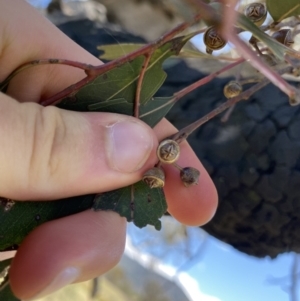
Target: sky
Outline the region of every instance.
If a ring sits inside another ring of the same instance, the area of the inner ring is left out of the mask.
[[[158,262],[157,268],[161,273],[167,277],[175,277],[176,281],[182,285],[186,290],[192,301],[285,301],[289,301],[289,295],[278,285],[271,285],[269,280],[273,277],[284,277],[289,275],[293,259],[293,254],[283,254],[272,260],[268,258],[260,259],[246,255],[206,234],[198,228],[189,228],[190,242],[177,241],[167,249],[162,232],[158,232],[148,227],[141,230],[131,225],[128,228],[128,238],[126,250],[128,255],[134,249],[131,243],[135,244],[143,254],[140,257],[143,265],[154,256],[161,259]],[[51,1],[47,0],[26,0],[32,4],[44,8]],[[186,245],[192,254],[199,254],[191,261],[186,261]],[[177,229],[181,230],[178,224],[170,224],[169,220],[164,222],[166,229]],[[202,42],[203,37],[199,36],[194,41],[204,52],[205,50]],[[145,242],[145,236],[149,241],[156,242],[151,244]]]
[[[214,295],[224,301],[236,301],[240,300],[247,301],[258,301],[263,300],[282,301],[289,300],[289,296],[278,286],[268,284],[268,280],[271,276],[276,277],[282,277],[288,275],[292,260],[292,255],[280,255],[277,259],[273,260],[267,258],[263,259],[259,259],[244,254],[231,247],[226,245],[211,237],[210,236],[208,246],[202,260],[188,271],[189,275],[195,278],[205,293]]]
[[[165,236],[163,231],[159,232],[150,227],[139,229],[131,224],[128,227],[128,239],[126,249],[126,254],[131,253],[134,246],[143,254],[139,256],[136,253],[133,258],[140,258],[142,264],[155,269],[170,279],[177,279],[189,294],[192,301],[289,301],[289,295],[282,289],[280,285],[272,285],[270,280],[274,277],[285,277],[289,275],[293,259],[293,254],[284,253],[273,260],[269,258],[260,259],[245,254],[238,251],[232,247],[212,237],[199,228],[188,228],[192,234],[191,239],[194,245],[191,245],[187,242],[183,243],[191,249],[191,253],[195,252],[201,255],[195,258],[191,262],[187,262],[182,242],[178,241],[168,246],[165,242]],[[175,231],[180,231],[179,224],[169,218],[167,222],[163,221],[163,229],[173,227]],[[152,256],[156,257],[155,265],[149,263],[151,260]],[[286,281],[283,283],[287,284],[290,282]]]
[[[49,4],[51,0],[27,0],[27,2],[28,2],[34,6],[38,7],[39,8],[46,8],[48,4]]]

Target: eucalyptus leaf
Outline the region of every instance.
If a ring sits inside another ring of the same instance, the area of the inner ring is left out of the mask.
[[[102,54],[98,55],[100,59],[109,60],[113,60],[138,49],[143,46],[145,45],[143,44],[121,43],[118,44],[112,44],[100,46],[97,47],[97,49],[101,50]],[[203,58],[216,59],[220,59],[219,57],[215,57],[208,54],[192,48],[186,45],[185,44],[178,55],[176,55],[176,58]]]
[[[17,202],[15,204],[11,209],[7,211],[2,207],[0,207],[0,218],[1,222],[0,233],[0,251],[17,249],[18,246],[27,235],[35,228],[45,222],[80,212],[91,208],[92,206],[95,195],[88,195],[82,196],[73,197],[56,201],[45,201],[41,202],[39,201]]]
[[[274,20],[276,22],[280,22],[285,19],[289,17],[295,16],[299,16],[300,14],[300,4],[299,0],[283,0],[285,1],[279,0],[267,0],[266,2],[268,11]]]
[[[173,97],[156,97],[146,103],[140,106],[140,119],[142,120],[150,126],[153,127],[167,114],[174,104]],[[117,99],[113,100],[105,101],[89,105],[88,108],[91,111],[99,111],[104,112],[119,113],[127,115],[131,114],[133,110],[134,103],[128,102],[124,99]]]
[[[167,206],[162,189],[157,188],[153,189],[149,188],[143,181],[141,181],[133,185],[120,189],[97,195],[95,199],[93,208],[96,210],[112,210],[117,212],[122,216],[126,217],[127,221],[129,222],[133,221],[136,226],[140,228],[144,227],[149,224],[154,226],[156,230],[161,230],[161,221],[158,219],[167,211]]]
[[[2,281],[0,285],[0,300],[7,301],[20,301],[20,299],[16,298],[13,294],[10,287],[9,283],[9,279],[8,275],[3,278],[0,277],[0,281]],[[11,259],[8,259],[0,262],[0,275],[3,276],[2,273],[3,272],[9,267],[11,263]]]
[[[78,111],[88,111],[88,105],[92,104],[96,102],[106,101],[123,98],[130,102],[134,103],[137,83],[145,59],[144,55],[141,55],[129,62],[127,62],[105,73],[100,75],[94,80],[87,84],[71,96],[62,100],[58,105],[61,108]],[[178,54],[183,46],[193,35],[177,37],[167,42],[153,52],[144,76],[144,83],[141,90],[140,101],[141,104],[145,103],[152,98],[152,97],[162,85],[166,77],[166,73],[162,68],[162,63],[171,56]]]

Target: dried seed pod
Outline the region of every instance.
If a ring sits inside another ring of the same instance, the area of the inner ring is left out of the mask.
[[[167,139],[161,142],[158,147],[157,152],[158,159],[163,163],[171,164],[177,161],[180,155],[180,147],[178,143],[175,140]]]
[[[243,87],[242,86],[239,82],[235,81],[230,81],[230,82],[226,84],[223,90],[223,92],[226,98],[229,99],[237,96],[243,91]]]
[[[211,26],[213,27],[208,28],[205,33],[203,37],[204,43],[206,46],[206,51],[208,54],[212,54],[213,51],[222,49],[226,44],[227,42],[221,37],[216,28],[217,27]]]
[[[184,185],[187,187],[194,185],[198,185],[199,181],[200,173],[196,168],[190,167],[184,167],[186,168],[182,168],[180,172],[180,177]]]
[[[274,39],[288,47],[295,42],[293,41],[292,37],[292,33],[290,29],[282,29],[278,31],[273,33],[272,36]]]
[[[258,26],[261,26],[264,22],[266,19],[267,15],[267,11],[266,6],[262,3],[255,2],[246,6],[244,12],[245,16]]]
[[[164,186],[165,180],[165,176],[164,171],[162,168],[158,167],[154,167],[144,173],[142,180],[151,188],[160,188]]]

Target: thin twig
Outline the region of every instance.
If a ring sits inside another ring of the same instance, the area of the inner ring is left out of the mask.
[[[244,58],[249,60],[251,63],[251,65],[259,71],[281,90],[285,93],[291,98],[295,98],[296,96],[296,92],[294,88],[290,85],[275,71],[271,68],[259,57],[241,40],[234,34],[228,36],[229,41],[234,44],[237,50]]]
[[[25,63],[20,66],[16,69],[1,83],[0,84],[0,91],[2,90],[9,84],[10,80],[18,74],[23,71],[32,67],[49,64],[59,64],[71,66],[77,68],[82,69],[88,74],[89,71],[95,68],[95,66],[75,61],[72,61],[64,59],[38,59],[40,60],[36,60]]]
[[[155,112],[171,104],[175,103],[183,97],[194,90],[206,84],[219,75],[231,69],[239,64],[240,64],[244,61],[243,57],[235,62],[230,64],[215,72],[203,78],[202,78],[189,86],[175,93],[174,94],[173,96],[169,101],[162,105],[148,112],[141,115],[140,118],[142,118]]]
[[[235,104],[233,105],[227,110],[222,118],[221,117],[221,122],[226,123],[229,119],[235,107]]]
[[[178,99],[181,98],[195,89],[205,84],[206,84],[219,75],[227,71],[244,62],[246,60],[242,58],[241,58],[236,61],[211,74],[205,77],[185,88],[174,94]]]
[[[250,96],[262,88],[270,82],[269,79],[265,78],[259,83],[250,88],[236,97],[228,99],[228,100],[207,114],[198,120],[182,129],[168,138],[168,139],[172,139],[180,143],[184,140],[188,138],[189,135],[202,125],[227,109],[232,106],[239,102],[239,101],[248,99]],[[280,71],[281,74],[291,71],[292,67],[288,66],[281,70]]]
[[[145,74],[147,70],[152,54],[153,53],[147,53],[149,54],[145,54],[144,63],[141,70],[138,80],[137,84],[135,100],[134,109],[134,117],[139,118],[140,99],[141,97],[142,86]]]

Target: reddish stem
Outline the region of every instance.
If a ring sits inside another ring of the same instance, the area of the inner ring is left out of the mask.
[[[228,33],[227,38],[236,48],[239,53],[245,58],[249,60],[252,66],[258,70],[274,84],[291,98],[295,98],[295,89],[286,82],[277,72],[272,69],[260,58],[241,40],[233,33]]]
[[[140,99],[141,95],[142,86],[144,77],[151,58],[151,53],[147,54],[145,54],[144,64],[143,64],[138,80],[137,84],[135,100],[134,109],[134,117],[139,118]]]
[[[209,82],[214,78],[223,73],[231,69],[245,61],[245,59],[244,58],[240,58],[235,62],[228,65],[219,70],[214,73],[210,74],[207,76],[199,80],[187,87],[174,94],[174,97],[175,95],[177,99],[181,98],[195,89]]]
[[[6,87],[9,83],[9,81],[19,73],[29,68],[36,66],[44,65],[49,64],[59,64],[66,65],[77,68],[82,69],[87,73],[85,74],[89,74],[90,70],[95,69],[95,66],[75,61],[72,61],[64,59],[38,59],[40,60],[36,60],[25,63],[20,66],[11,73],[0,85],[0,90],[1,90]]]
[[[174,97],[173,97],[167,102],[163,105],[140,116],[140,118],[144,117],[150,114],[163,108],[164,107],[176,102],[183,97],[194,90],[206,84],[219,75],[227,71],[241,63],[246,61],[242,58],[237,61],[224,67],[218,71],[207,76],[199,80],[187,87],[174,94]]]

